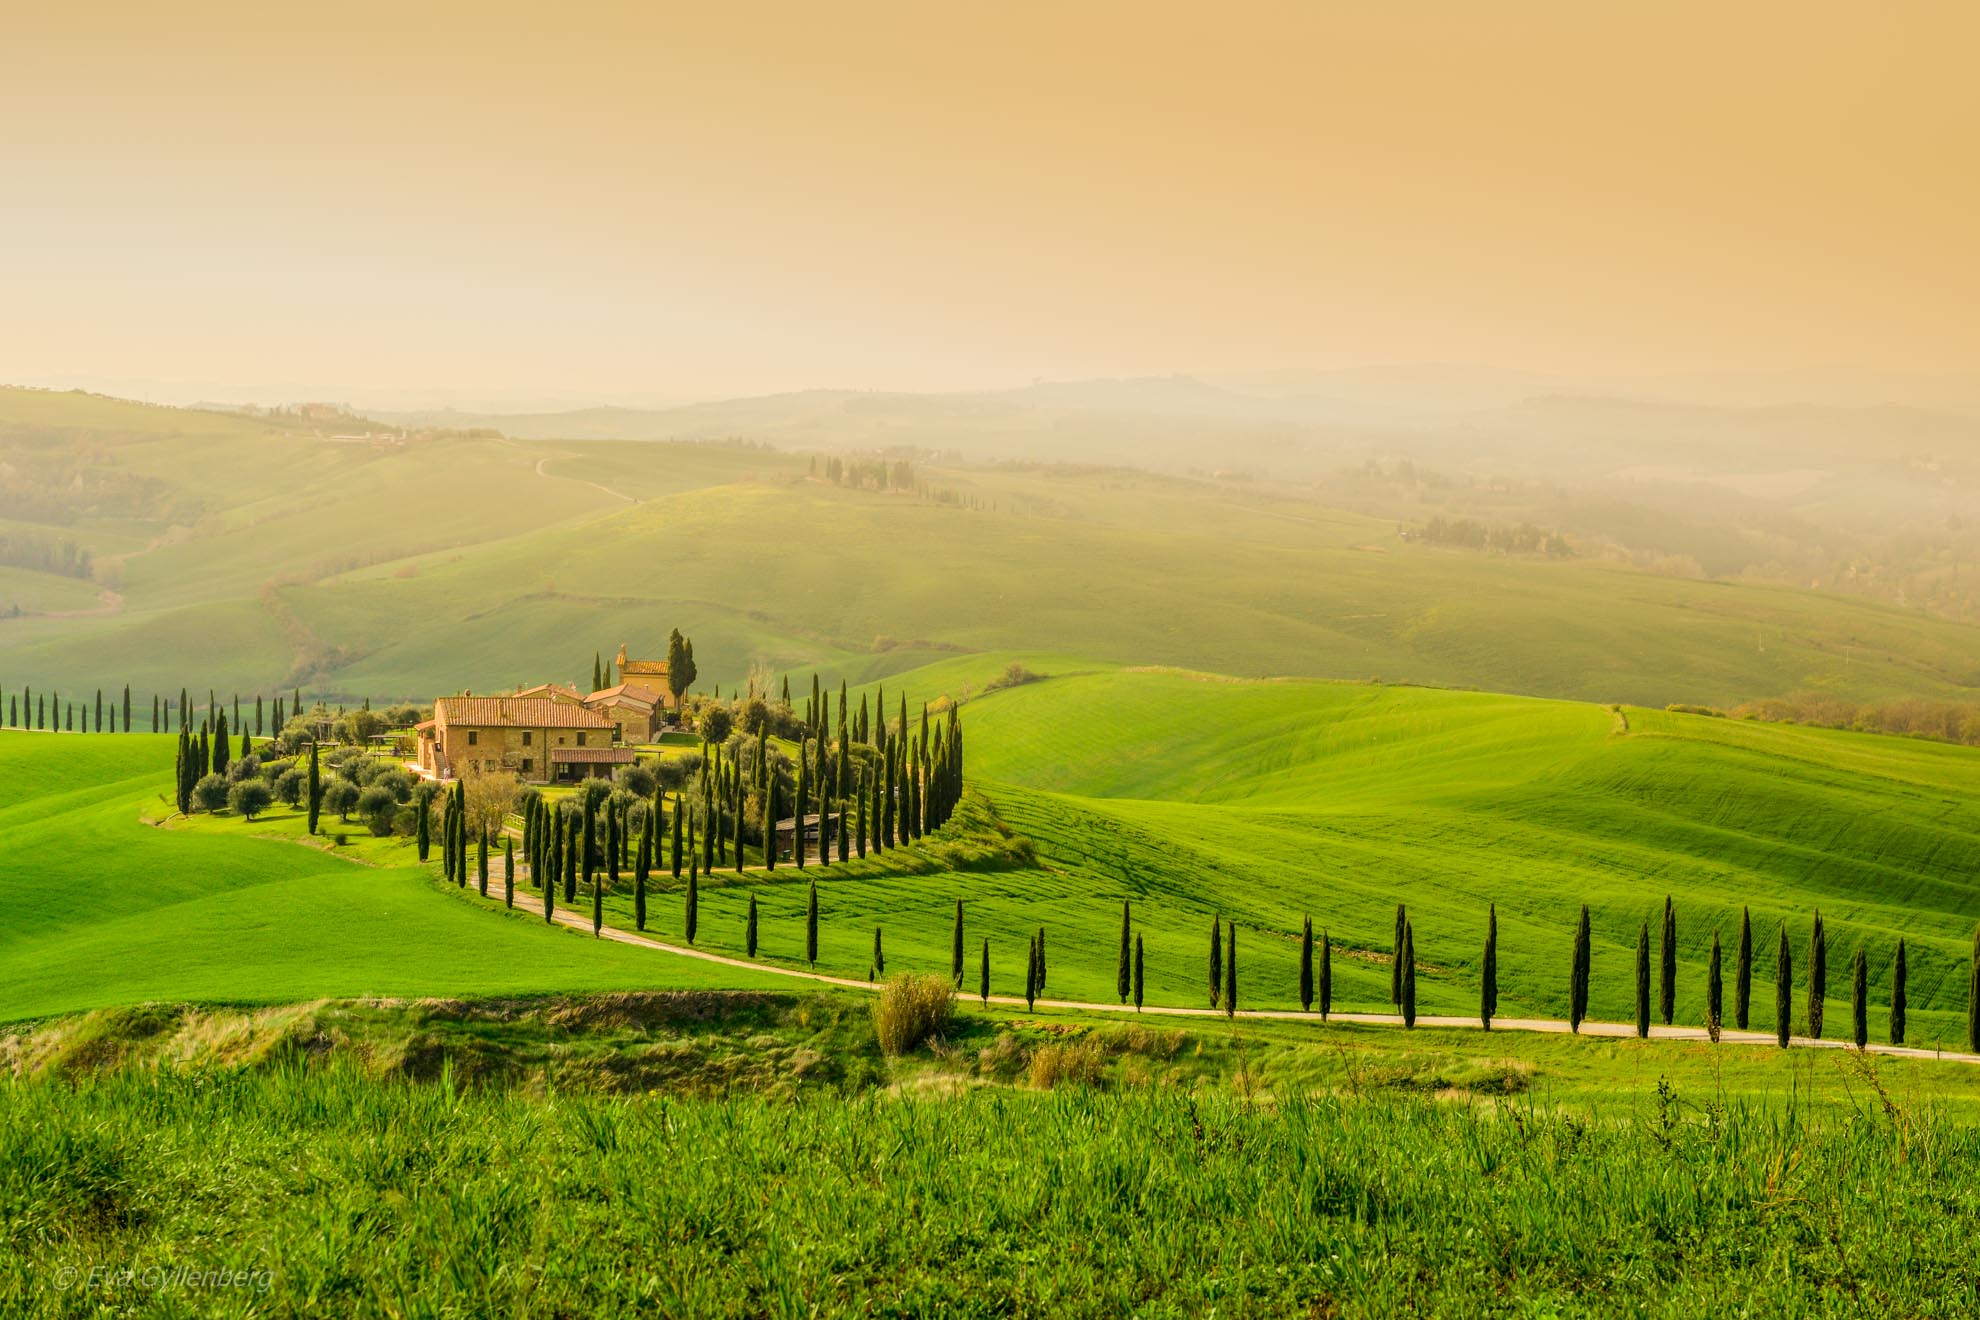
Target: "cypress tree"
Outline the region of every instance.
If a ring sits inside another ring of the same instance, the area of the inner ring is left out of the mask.
[[[1853,957],[1852,976],[1852,1040],[1858,1050],[1866,1049],[1868,1036],[1867,963],[1864,950],[1860,946]]]
[[[1889,1026],[1889,1038],[1892,1045],[1902,1046],[1905,1042],[1907,1023],[1906,970],[1906,942],[1900,937],[1893,962],[1891,1003]]]
[[[212,773],[225,776],[231,759],[231,751],[226,713],[222,712],[217,715],[212,746]]]
[[[160,711],[161,703],[159,694],[154,693],[151,727],[153,733],[160,731],[161,716]]]
[[[514,908],[515,877],[514,838],[504,835],[504,899],[506,908]]]
[[[1132,989],[1132,933],[1130,903],[1124,900],[1117,967],[1117,990],[1120,1001],[1125,1004]]]
[[[605,849],[607,860],[607,878],[612,889],[617,892],[620,881],[620,865],[623,846],[620,834],[620,813],[608,804],[604,819]]]
[[[542,843],[543,853],[547,868],[535,876],[539,881],[545,923],[553,922],[556,903],[556,892],[562,867],[561,851],[562,829],[553,811],[546,810],[544,838]]]
[[[1677,965],[1677,933],[1672,898],[1667,894],[1665,905],[1660,946],[1659,1012],[1664,1025],[1672,1025],[1674,1021]]]
[[[806,768],[805,746],[801,741],[798,748],[798,757],[794,817],[794,863],[801,872],[806,864],[807,845],[805,816],[807,812],[808,796]]]
[[[595,862],[597,828],[595,800],[591,794],[580,792],[582,810],[581,877],[586,888],[595,892],[597,881]]]
[[[766,871],[775,871],[776,864],[776,775],[766,769],[762,804],[763,818],[762,825],[765,865]]]
[[[816,880],[809,882],[807,899],[806,956],[807,963],[815,967],[818,949],[818,922],[819,916]]]
[[[1037,933],[1036,939],[1038,978],[1038,985],[1041,995],[1046,988],[1048,980],[1048,969],[1045,928],[1041,926]]]
[[[1222,972],[1222,937],[1220,916],[1213,916],[1213,925],[1210,933],[1208,990],[1210,1004],[1213,1008],[1218,1006],[1220,1000]]]
[[[1587,905],[1581,907],[1574,939],[1571,973],[1570,1000],[1570,1016],[1571,1030],[1578,1034],[1579,1027],[1586,1014],[1591,967],[1591,940]]]
[[[1488,930],[1481,965],[1481,992],[1480,1011],[1482,1028],[1489,1031],[1496,1011],[1497,997],[1496,910],[1495,903],[1488,906]]]
[[[95,724],[96,733],[102,733],[104,720],[102,691],[99,687],[95,692],[94,706]]]
[[[264,730],[263,719],[264,715],[263,698],[258,693],[255,698],[255,709],[254,732],[256,736],[261,736]]]
[[[1413,924],[1406,921],[1404,926],[1401,1007],[1404,1024],[1407,1029],[1413,1029],[1416,1019],[1416,969],[1413,938]]]
[[[480,831],[477,837],[477,874],[479,895],[483,898],[487,898],[489,876],[488,853],[488,838],[485,831]]]
[[[1028,1010],[1034,1009],[1038,991],[1037,980],[1037,956],[1036,941],[1034,936],[1028,949],[1025,994]]]
[[[1310,916],[1306,916],[1303,921],[1299,960],[1299,996],[1303,1012],[1310,1012],[1314,995],[1314,965],[1313,961],[1314,939]]]
[[[1639,1038],[1648,1038],[1650,1025],[1650,986],[1649,941],[1646,921],[1640,925],[1639,938],[1636,950],[1636,978],[1635,982],[1636,1002],[1636,1032]]]
[[[881,975],[885,975],[885,961],[883,948],[882,929],[879,925],[875,926],[872,956],[872,964]]]
[[[865,769],[855,772],[854,807],[856,814],[853,834],[856,856],[863,860],[867,854],[869,828],[868,823],[868,778]]]
[[[1235,931],[1235,924],[1231,923],[1225,934],[1225,965],[1222,990],[1223,1004],[1227,1018],[1234,1018],[1237,1002],[1237,963]]]
[[[732,775],[734,833],[733,837],[734,868],[737,875],[741,877],[745,868],[744,850],[745,846],[745,796],[740,765],[736,765]]]
[[[952,980],[957,989],[961,989],[964,978],[964,913],[962,900],[958,899],[955,905],[952,939]]]
[[[306,792],[307,796],[307,827],[309,835],[316,835],[318,827],[321,797],[320,773],[317,745],[312,738],[307,774]]]
[[[980,1002],[986,1006],[990,990],[990,966],[988,942],[987,937],[982,940],[980,960],[979,987]],[[862,719],[864,719],[864,703],[862,703]]]
[[[1980,926],[1976,926],[1973,953],[1969,970],[1969,995],[1967,1029],[1968,1052],[1980,1054]]]
[[[456,814],[456,881],[458,886],[464,888],[466,883],[468,871],[468,860],[466,826],[467,819],[465,807]]]
[[[576,902],[582,837],[581,819],[575,814],[569,818],[564,845],[563,901],[567,907],[574,907]]]
[[[836,817],[836,826],[839,860],[842,864],[850,860],[851,852],[849,833],[848,804],[841,800]]]
[[[1398,904],[1395,915],[1391,965],[1391,1005],[1400,1005],[1402,990],[1402,965],[1403,941],[1407,922],[1404,905]]]
[[[671,875],[677,881],[681,878],[683,863],[683,836],[684,800],[680,795],[676,795],[672,826]]]
[[[701,861],[703,870],[712,875],[715,865],[715,841],[722,833],[719,811],[719,803],[713,791],[712,784],[704,771],[703,783],[702,846]]]
[[[1791,952],[1784,921],[1781,923],[1778,943],[1776,981],[1776,1031],[1777,1043],[1782,1049],[1788,1046],[1791,1034],[1792,968]]]
[[[131,724],[132,708],[130,686],[126,683],[123,688],[121,709],[124,732],[129,733],[132,728]]]
[[[1735,971],[1734,996],[1735,1026],[1743,1031],[1749,1028],[1751,999],[1753,951],[1749,910],[1743,906]]]
[[[1706,1026],[1710,1039],[1715,1043],[1719,1041],[1721,1032],[1723,997],[1721,946],[1717,930],[1715,929],[1709,954],[1708,971]]]
[[[752,892],[748,901],[745,936],[746,956],[752,958],[756,957],[758,945],[758,906],[756,897]]]
[[[1133,1001],[1138,1013],[1142,1008],[1144,1001],[1144,970],[1143,941],[1140,935],[1136,934],[1134,944],[1132,983]],[[986,942],[986,988],[987,986],[987,940]]]
[[[1324,928],[1320,937],[1320,956],[1318,993],[1322,1020],[1326,1022],[1330,1016],[1332,987],[1331,972],[1331,944],[1328,932]]]
[[[684,922],[685,938],[690,945],[694,944],[698,930],[698,874],[691,869],[685,901]]]
[[[635,861],[634,876],[634,901],[637,932],[645,932],[647,917],[647,887],[653,852],[653,811],[649,809],[645,812]]]
[[[1808,975],[1809,979],[1807,1007],[1808,1033],[1811,1038],[1820,1039],[1823,1033],[1824,1004],[1826,989],[1826,933],[1818,908],[1814,913],[1811,927]]]

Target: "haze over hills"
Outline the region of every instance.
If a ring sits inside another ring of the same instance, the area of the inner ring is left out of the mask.
[[[160,408],[76,394],[0,390],[0,439],[11,480],[0,506],[13,560],[1,581],[21,613],[0,623],[0,682],[81,685],[305,687],[345,697],[429,697],[438,690],[574,676],[591,650],[653,646],[677,625],[704,641],[705,681],[731,687],[754,664],[867,679],[958,649],[1025,649],[1244,674],[1371,678],[1593,699],[1725,704],[1813,689],[1860,698],[1965,698],[1975,682],[1980,629],[1806,586],[1877,597],[1884,583],[1836,566],[1866,537],[1836,530],[1944,474],[1862,461],[1773,489],[1740,489],[1740,472],[1791,462],[1797,426],[1705,409],[1711,423],[1746,428],[1745,459],[1689,475],[1631,478],[1635,503],[1559,482],[1496,477],[1456,466],[1461,432],[1445,435],[1453,467],[1338,455],[1308,480],[1244,480],[1242,448],[1202,419],[1075,410],[1065,400],[1148,392],[1218,399],[1214,386],[1037,387],[1035,391],[960,399],[826,392],[695,406],[696,443],[556,441],[435,431],[409,440],[343,441],[272,418]],[[1696,430],[1699,409],[1541,402],[1522,412],[1561,433],[1599,434],[1594,418],[1672,416]],[[879,452],[912,461],[906,486],[836,484],[822,475],[821,456]],[[1962,531],[1942,529],[1906,561],[1917,576],[1939,572],[1953,607],[1967,600]],[[1493,538],[1538,521],[1572,534],[1556,550],[1499,552]],[[1107,452],[1174,457],[1171,475],[1104,464]],[[1914,433],[1955,459],[1958,429],[1930,417]],[[970,463],[966,426],[997,453],[1040,456]],[[64,544],[89,551],[87,570],[45,568]],[[1975,482],[1943,484],[1949,520]],[[1685,461],[1710,464],[1714,446],[1699,442]],[[1618,455],[1638,437],[1618,423]],[[1822,459],[1857,453],[1839,438]]]

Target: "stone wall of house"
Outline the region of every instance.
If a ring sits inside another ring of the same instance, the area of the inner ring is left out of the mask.
[[[611,730],[523,729],[508,727],[476,727],[436,724],[436,738],[452,776],[506,771],[534,781],[546,781],[550,778],[549,749],[559,747],[602,747],[611,745]]]

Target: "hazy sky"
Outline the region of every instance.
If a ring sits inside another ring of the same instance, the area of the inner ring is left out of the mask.
[[[156,5],[14,5],[0,29],[0,380],[76,373],[212,381],[714,393],[825,384],[936,389],[1086,376],[1448,360],[1580,373],[1829,366],[1938,371],[1980,367],[1980,7],[1970,3],[1483,2],[906,4]]]

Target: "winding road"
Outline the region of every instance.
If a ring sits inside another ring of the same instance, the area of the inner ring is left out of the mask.
[[[882,988],[876,983],[713,953],[605,925],[597,937],[665,954],[836,987],[875,992]],[[1139,1009],[1130,1004],[1040,999],[1034,1007],[1108,1014],[1217,1019],[1231,1016],[1216,1008],[1147,1005]],[[1980,1065],[1980,1055],[1873,1043],[1865,1047],[1869,1054]],[[1572,1034],[1571,1024],[1561,1019],[1496,1017],[1491,1030]],[[1239,1010],[1234,1017],[1245,1020],[1322,1022],[1321,1014],[1288,1010]],[[1582,1021],[1579,1035],[1608,1038],[1628,1038],[1636,1035],[1633,1023]],[[1651,1025],[1652,1039],[1701,1042],[1711,1039],[1704,1027]],[[1327,1021],[1402,1027],[1401,1014],[1331,1012]],[[553,921],[584,933],[591,929],[588,901],[581,898],[577,907],[555,909]],[[1418,1015],[1416,1026],[1481,1030],[1478,1018],[1471,1016]],[[1720,1035],[1721,1043],[1775,1045],[1773,1033],[1724,1029]],[[528,868],[518,863],[515,907],[542,916],[542,901],[522,887]],[[1822,1049],[1854,1049],[1849,1040],[1793,1036],[1792,1046]],[[1016,996],[990,995],[985,1002],[1005,1007],[1026,1007],[1026,1000]],[[500,902],[498,877],[491,876],[489,902]]]

